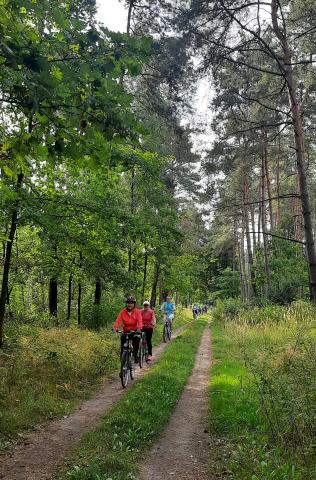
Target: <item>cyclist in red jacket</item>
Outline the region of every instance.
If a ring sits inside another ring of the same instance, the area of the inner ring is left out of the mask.
[[[156,323],[155,313],[153,309],[150,308],[150,302],[148,301],[144,301],[143,305],[143,309],[141,311],[143,326],[143,331],[145,332],[147,344],[148,346],[148,361],[152,361],[152,339],[153,329]]]
[[[125,337],[124,333],[128,332],[133,331],[140,334],[143,326],[142,317],[140,310],[136,306],[136,300],[134,296],[129,296],[126,300],[126,308],[122,309],[117,318],[114,324],[113,330],[116,331],[118,330],[121,324],[123,324],[123,332],[121,338],[121,352],[125,341]],[[139,335],[132,334],[135,363],[138,362],[138,354],[140,339]]]

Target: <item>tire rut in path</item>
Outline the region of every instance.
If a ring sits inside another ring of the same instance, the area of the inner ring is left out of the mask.
[[[56,466],[64,457],[67,449],[79,441],[84,434],[95,426],[104,412],[109,409],[123,396],[126,391],[122,389],[118,375],[116,370],[103,384],[98,393],[83,403],[68,417],[56,420],[39,427],[33,432],[25,434],[19,442],[8,452],[0,457],[0,480],[46,480],[50,478]],[[155,362],[168,344],[161,343],[153,350]],[[136,378],[133,382],[143,377],[149,370],[150,366],[144,366],[143,370],[137,369]],[[186,327],[182,327],[174,332],[173,339],[177,337]]]
[[[154,446],[140,472],[139,480],[163,480],[167,479],[182,480],[208,480],[212,478],[209,472],[209,450],[210,438],[207,432],[208,424],[208,397],[207,393],[209,380],[209,372],[211,364],[211,342],[209,326],[204,332],[196,358],[195,365],[191,376],[173,414],[158,443]]]

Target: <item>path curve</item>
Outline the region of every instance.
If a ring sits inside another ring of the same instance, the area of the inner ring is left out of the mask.
[[[46,480],[50,478],[56,465],[64,458],[66,450],[78,441],[85,433],[96,425],[104,411],[112,407],[124,394],[128,389],[122,389],[117,371],[104,381],[98,393],[83,403],[71,414],[67,417],[53,421],[48,424],[38,427],[34,432],[23,435],[22,439],[7,453],[0,457],[0,480]],[[168,344],[162,343],[152,350],[156,362],[159,357]],[[146,365],[141,370],[137,369],[136,380],[142,378],[148,371],[150,367]],[[177,337],[186,327],[182,327],[174,332],[173,339]]]
[[[167,479],[182,480],[211,480],[209,469],[209,450],[210,438],[208,432],[208,396],[209,372],[211,364],[211,345],[210,330],[208,326],[204,331],[196,359],[194,369],[174,412],[158,443],[154,446],[141,470],[140,480],[163,480]]]

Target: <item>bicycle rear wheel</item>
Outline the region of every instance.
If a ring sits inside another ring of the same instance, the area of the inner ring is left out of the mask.
[[[128,355],[126,351],[123,351],[121,359],[121,369],[120,373],[121,383],[123,388],[126,388],[129,378],[129,370],[128,359]]]
[[[142,338],[141,338],[139,346],[138,355],[139,367],[142,368],[143,366],[143,342]]]

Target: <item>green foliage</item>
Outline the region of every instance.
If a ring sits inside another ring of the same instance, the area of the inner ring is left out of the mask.
[[[230,268],[227,268],[221,271],[216,280],[216,284],[217,288],[216,292],[214,294],[214,298],[226,299],[227,298],[234,298],[240,296],[240,274],[238,271],[234,271]]]
[[[218,453],[217,467],[219,472],[228,468],[235,479],[252,478],[258,480],[286,480],[290,478],[297,480],[308,480],[314,478],[316,471],[315,457],[313,452],[314,438],[314,414],[316,402],[313,370],[316,362],[315,341],[315,309],[310,303],[298,302],[289,307],[273,306],[240,313],[234,319],[230,318],[227,323],[217,322],[213,329],[213,348],[215,364],[212,370],[211,402],[210,407],[212,428],[221,436],[225,436],[226,454],[229,463],[224,464]]]
[[[224,300],[216,300],[215,306],[212,310],[212,318],[216,321],[223,321],[234,318],[241,312],[244,312],[246,309],[246,305],[238,298],[229,298]]]
[[[302,255],[302,247],[291,243],[278,240],[273,240],[270,244],[270,249],[269,264],[271,272],[271,276],[270,287],[267,293],[268,298],[272,303],[288,304],[300,298],[308,297],[309,293],[308,286],[308,275],[306,262]],[[256,258],[255,269],[257,290],[264,296],[265,273],[264,270],[264,261],[262,249],[256,251]]]

